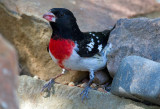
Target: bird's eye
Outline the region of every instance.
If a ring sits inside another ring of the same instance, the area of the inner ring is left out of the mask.
[[[62,17],[66,14],[63,13],[61,13],[60,16]]]

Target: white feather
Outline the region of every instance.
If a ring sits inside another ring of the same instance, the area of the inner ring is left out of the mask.
[[[99,52],[102,50],[102,44],[97,46],[99,47],[98,48]]]
[[[91,39],[91,41],[89,44],[88,43],[86,48],[90,51],[92,51],[93,47],[94,49],[94,44],[95,44],[93,39]]]
[[[106,56],[92,57],[87,58],[85,57],[80,57],[74,49],[73,52],[69,59],[65,60],[63,64],[64,64],[65,68],[73,70],[84,71],[94,70],[95,71],[102,69],[104,67],[105,67],[107,60]]]
[[[92,51],[92,48],[87,46],[86,49],[87,47],[88,51]]]

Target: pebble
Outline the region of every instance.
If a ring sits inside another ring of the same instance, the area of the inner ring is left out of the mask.
[[[98,88],[97,90],[101,92],[107,93],[107,91],[106,90],[102,88]]]
[[[39,77],[38,76],[34,76],[35,79],[39,79]]]
[[[68,85],[70,83],[65,82],[64,85]]]
[[[85,83],[82,83],[80,87],[83,88],[85,88],[87,85],[86,81]]]
[[[50,95],[50,93],[46,91],[46,92],[41,93],[41,95],[45,98],[49,97]]]
[[[81,87],[82,83],[81,83],[77,85],[77,87]]]
[[[75,83],[73,82],[71,82],[67,85],[70,86],[75,86]]]
[[[91,88],[96,89],[97,89],[97,85],[94,83],[92,83],[91,86]]]

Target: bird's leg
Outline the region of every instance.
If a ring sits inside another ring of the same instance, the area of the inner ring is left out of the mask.
[[[49,82],[44,85],[41,91],[42,93],[45,89],[49,89],[47,90],[50,91],[52,86],[55,82],[54,80],[61,76],[67,72],[67,70],[63,69],[62,68],[62,73],[53,78],[49,80]]]
[[[83,91],[82,91],[80,95],[82,95],[82,103],[84,99],[84,98],[88,98],[88,93],[90,88],[91,90],[90,84],[91,86],[91,84],[94,79],[94,71],[92,70],[91,69],[90,73],[89,77],[90,75],[90,79],[87,85]]]

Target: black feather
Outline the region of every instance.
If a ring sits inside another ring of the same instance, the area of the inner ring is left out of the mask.
[[[106,30],[103,32],[90,32],[84,33],[85,40],[82,40],[77,42],[78,46],[78,48],[77,53],[82,57],[91,57],[100,52],[98,48],[101,44],[102,46],[102,51],[103,49],[107,44],[110,32],[112,31],[110,30]],[[87,49],[89,48],[88,44],[92,42],[93,40],[94,44],[93,48]]]

